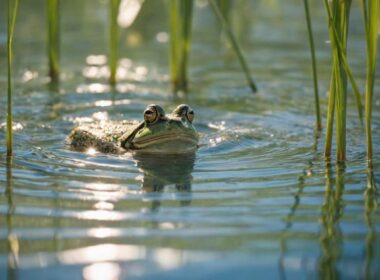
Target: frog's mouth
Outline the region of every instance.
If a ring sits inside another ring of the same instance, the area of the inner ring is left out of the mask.
[[[158,135],[150,136],[145,137],[140,139],[134,139],[133,144],[134,149],[141,149],[148,148],[153,146],[156,148],[160,148],[164,150],[169,150],[173,149],[177,150],[182,148],[180,147],[186,147],[187,149],[192,147],[196,148],[198,141],[198,136],[190,133],[182,132],[176,133],[166,133]]]

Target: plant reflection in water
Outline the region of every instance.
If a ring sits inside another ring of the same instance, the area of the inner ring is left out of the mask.
[[[6,178],[7,182],[5,195],[7,196],[8,210],[6,216],[7,230],[8,228],[7,239],[8,263],[7,275],[7,279],[12,280],[17,279],[17,275],[19,260],[19,245],[17,236],[13,232],[13,214],[15,209],[15,205],[13,199],[13,193],[12,168],[13,160],[11,157],[7,157],[6,170]]]
[[[321,213],[321,230],[320,237],[321,255],[319,259],[319,269],[320,277],[326,279],[338,279],[339,277],[337,266],[341,254],[343,242],[342,241],[342,233],[339,222],[343,214],[343,209],[344,205],[342,197],[344,189],[344,181],[345,167],[342,165],[337,165],[335,184],[335,189],[334,187],[331,166],[328,162],[325,172],[326,184],[324,200]]]

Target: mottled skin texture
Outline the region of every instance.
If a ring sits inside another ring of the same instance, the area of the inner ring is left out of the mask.
[[[117,154],[136,150],[157,153],[184,153],[193,152],[197,149],[198,135],[192,124],[194,116],[194,112],[188,105],[184,104],[179,105],[171,114],[167,115],[161,107],[151,103],[144,112],[144,121],[140,122],[126,121],[119,122],[103,121],[80,126],[74,129],[68,137],[68,142],[73,150],[86,151],[91,148],[103,153],[112,153]]]
[[[132,131],[139,123],[136,121],[127,121],[119,122],[105,121],[94,123],[79,126],[72,131],[68,137],[68,141],[72,149],[79,151],[85,151],[91,148],[103,153],[111,153],[116,154],[123,153],[127,151],[120,146],[120,137],[128,131]]]

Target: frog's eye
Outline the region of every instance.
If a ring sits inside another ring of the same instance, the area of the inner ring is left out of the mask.
[[[194,112],[189,105],[185,104],[182,104],[178,106],[173,110],[172,115],[178,117],[186,117],[189,122],[192,122],[194,118]]]
[[[158,120],[159,116],[157,111],[155,107],[148,107],[144,112],[144,118],[145,122],[150,124],[154,123]]]
[[[189,122],[192,123],[194,118],[194,112],[190,107],[187,112],[186,116]]]
[[[156,122],[160,119],[164,119],[165,118],[165,114],[164,110],[160,106],[153,104],[149,105],[148,105],[144,112],[144,119],[146,123],[151,124],[155,123]]]

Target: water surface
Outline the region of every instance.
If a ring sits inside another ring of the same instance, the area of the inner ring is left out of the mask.
[[[303,8],[299,1],[242,1],[247,7],[237,8],[233,23],[247,56],[260,92],[252,94],[246,84],[235,56],[221,38],[217,22],[203,0],[199,1],[195,11],[193,44],[190,69],[191,91],[187,96],[171,94],[168,82],[166,28],[166,13],[157,1],[147,1],[141,15],[130,29],[121,31],[120,81],[114,90],[107,85],[105,59],[107,44],[107,7],[104,1],[62,1],[62,79],[59,89],[50,88],[46,76],[44,1],[21,2],[15,37],[14,156],[12,167],[8,169],[5,158],[5,123],[0,131],[0,279],[47,279],[192,278],[248,279],[257,278],[280,279],[312,278],[375,279],[380,277],[380,231],[379,193],[367,190],[368,183],[379,183],[380,159],[376,152],[374,172],[367,172],[364,133],[360,125],[351,93],[349,99],[347,164],[344,168],[326,164],[322,155],[324,135],[316,136],[314,132],[314,109],[310,59]],[[170,112],[179,103],[189,103],[195,110],[195,125],[199,132],[202,146],[194,157],[141,158],[130,155],[111,155],[71,151],[64,142],[68,134],[79,123],[101,120],[142,119],[143,108],[150,103],[158,103]],[[324,116],[330,68],[328,38],[322,4],[314,3],[312,8],[317,49],[322,105]],[[365,69],[363,36],[360,8],[354,3],[349,46],[350,61],[360,86],[364,88]],[[380,149],[380,96],[375,90],[373,116],[374,150]],[[3,14],[0,38],[1,56],[5,55],[5,27]],[[6,93],[6,70],[0,73],[1,92]],[[1,122],[5,121],[5,93],[1,99]],[[5,70],[5,62],[2,58],[0,65]]]

